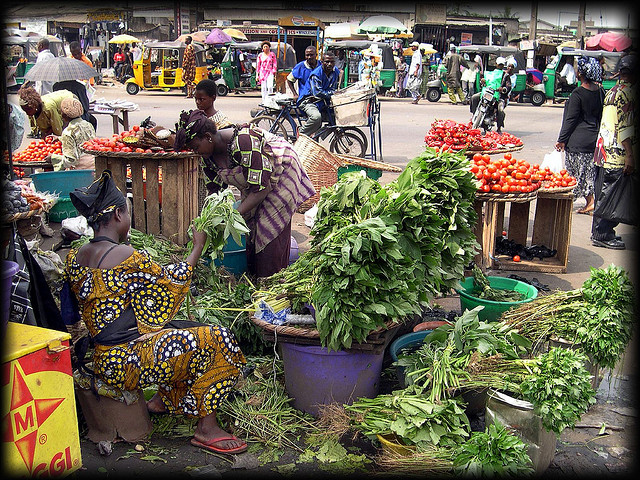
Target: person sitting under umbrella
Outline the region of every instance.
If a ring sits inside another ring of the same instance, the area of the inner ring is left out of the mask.
[[[52,134],[60,136],[62,133],[64,125],[61,109],[61,103],[64,98],[76,98],[73,93],[67,90],[61,90],[41,96],[32,86],[22,86],[18,92],[20,108],[30,117],[32,124],[32,131],[40,131],[41,136],[46,136]]]
[[[95,169],[95,159],[93,155],[84,153],[81,149],[82,144],[87,141],[96,137],[96,131],[92,125],[81,117],[83,111],[83,107],[80,101],[75,98],[64,98],[61,102],[60,108],[65,127],[60,138],[62,145],[62,154],[51,154],[45,159],[51,162],[55,171],[71,169]]]

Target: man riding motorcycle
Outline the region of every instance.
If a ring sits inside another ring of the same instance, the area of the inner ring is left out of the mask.
[[[498,57],[496,60],[497,68],[491,71],[486,71],[480,81],[481,85],[483,89],[471,97],[470,108],[472,115],[475,113],[486,87],[493,88],[495,97],[497,101],[496,123],[497,127],[497,132],[501,134],[504,123],[505,114],[504,110],[508,101],[509,93],[512,89],[511,78],[504,70],[506,62],[505,57]]]

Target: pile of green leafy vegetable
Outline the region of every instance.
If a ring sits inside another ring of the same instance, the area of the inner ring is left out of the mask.
[[[621,267],[611,265],[604,269],[591,268],[590,275],[581,288],[565,292],[561,291],[551,293],[503,313],[500,319],[519,330],[522,335],[537,343],[542,343],[553,337],[563,338],[579,347],[599,365],[603,367],[613,369],[623,354],[631,338],[634,326],[635,302],[634,288],[627,274]]]
[[[489,279],[486,276],[478,266],[474,264],[472,268],[473,283],[473,287],[469,293],[474,297],[486,300],[501,302],[515,302],[523,300],[526,296],[522,293],[514,290],[500,289],[491,287]]]
[[[422,154],[411,160],[396,180],[383,186],[357,172],[344,174],[333,188],[324,190],[318,205],[318,213],[312,231],[312,247],[295,263],[269,280],[265,287],[276,295],[286,294],[294,305],[311,301],[316,310],[316,323],[322,345],[331,350],[351,347],[352,343],[363,341],[370,332],[390,321],[401,321],[425,308],[436,295],[456,287],[477,250],[477,243],[472,228],[476,219],[473,203],[476,189],[475,180],[469,169],[469,162],[463,153],[441,152],[428,148]],[[304,301],[296,299],[300,295]]]
[[[406,445],[414,445],[427,448],[434,446],[450,447],[465,441],[469,437],[470,425],[464,410],[464,403],[456,399],[445,399],[436,403],[427,399],[419,388],[406,387],[406,389],[395,391],[390,394],[380,395],[372,399],[360,398],[351,405],[343,406],[352,419],[353,427],[372,439],[377,435],[384,435],[393,434]]]
[[[454,393],[462,387],[470,388],[491,386],[498,388],[512,387],[508,380],[513,379],[517,389],[516,375],[527,371],[517,360],[530,352],[531,342],[517,333],[515,329],[501,322],[485,322],[479,320],[478,313],[483,307],[479,306],[471,310],[467,310],[456,319],[455,323],[442,325],[426,336],[421,346],[412,352],[404,352],[398,355],[396,365],[402,367],[408,384],[415,384],[426,390],[431,401],[437,401]]]

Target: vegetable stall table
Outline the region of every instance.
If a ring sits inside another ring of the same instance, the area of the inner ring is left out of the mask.
[[[572,186],[564,189],[550,189],[540,188],[533,192],[516,194],[488,193],[478,193],[474,205],[479,220],[476,226],[476,239],[483,249],[475,260],[485,268],[552,273],[566,273],[571,232],[571,220],[573,199]],[[509,203],[509,220],[508,231],[509,239],[526,246],[529,232],[531,202],[535,199],[535,210],[531,234],[531,245],[543,245],[557,251],[555,256],[549,258],[528,260],[523,259],[517,262],[507,255],[495,255],[496,238],[503,232],[506,207]]]
[[[164,236],[181,245],[188,243],[187,230],[193,219],[199,215],[198,200],[198,177],[200,156],[190,152],[170,152],[152,153],[97,151],[84,149],[85,152],[95,155],[95,171],[100,172],[106,169],[111,170],[115,182],[122,192],[128,192],[127,183],[128,175],[131,179],[132,209],[132,227],[145,233]]]
[[[96,105],[90,107],[89,113],[96,115],[110,115],[112,120],[113,130],[114,135],[119,133],[119,125],[122,125],[124,131],[130,130],[129,129],[128,109],[116,107],[107,107]]]

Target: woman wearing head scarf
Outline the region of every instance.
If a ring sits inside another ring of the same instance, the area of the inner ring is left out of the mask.
[[[75,98],[72,92],[65,90],[61,90],[49,93],[41,96],[33,87],[26,87],[22,86],[18,92],[20,106],[35,124],[33,130],[39,130],[42,136],[53,134],[58,136],[62,134],[64,124],[60,107],[61,103],[64,98]]]
[[[232,334],[223,327],[186,322],[188,326],[170,323],[179,309],[190,287],[194,267],[201,255],[207,234],[193,229],[193,249],[184,261],[164,266],[153,261],[145,251],[137,251],[127,244],[131,220],[125,196],[114,183],[110,171],[105,170],[95,183],[69,193],[72,203],[96,233],[89,243],[76,250],[72,249],[67,256],[63,279],[65,283],[61,297],[62,312],[73,312],[64,319],[67,326],[83,319],[95,344],[92,369],[106,384],[125,390],[133,390],[158,385],[158,392],[148,403],[149,411],[158,413],[180,414],[199,419],[191,443],[217,453],[238,453],[247,449],[246,443],[222,430],[216,420],[216,409],[235,384],[246,361]]]
[[[578,58],[577,75],[581,85],[571,93],[565,105],[562,124],[555,148],[559,151],[565,151],[565,163],[567,171],[576,178],[577,182],[573,192],[576,197],[584,197],[586,201],[585,206],[576,212],[583,214],[591,214],[594,208],[594,190],[595,168],[593,157],[603,108],[604,92],[601,86],[602,78],[602,67],[596,58],[583,56]]]
[[[238,209],[245,219],[250,229],[246,249],[249,273],[263,278],[272,275],[288,265],[291,237],[291,220],[297,208],[306,200],[315,194],[314,188],[291,144],[282,138],[249,124],[235,125],[231,128],[217,129],[214,122],[198,109],[190,112],[182,112],[176,131],[174,149],[178,151],[185,146],[204,156],[204,172],[208,179],[207,187],[210,194],[229,185],[236,187],[241,192],[241,202]]]
[[[95,156],[84,153],[81,148],[82,144],[87,141],[96,137],[96,133],[92,124],[81,117],[83,113],[83,105],[77,98],[64,98],[60,105],[63,120],[65,127],[60,138],[62,145],[62,154],[51,154],[49,159],[53,165],[55,171],[69,169],[95,169]]]

